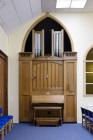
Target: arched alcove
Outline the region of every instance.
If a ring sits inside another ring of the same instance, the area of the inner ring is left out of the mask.
[[[35,26],[33,29],[37,31],[39,31],[43,29],[44,29],[45,33],[45,38],[44,36],[45,42],[44,46],[45,46],[46,53],[51,52],[51,43],[52,43],[51,39],[52,33],[51,35],[51,30],[54,29],[56,31],[62,31],[60,30],[64,29],[64,52],[71,51],[72,51],[71,44],[69,37],[67,33],[63,27],[57,22],[53,19],[49,17],[46,17],[46,18],[42,20],[36,25]],[[24,52],[32,52],[32,30],[31,30],[27,38],[25,45]]]
[[[86,56],[84,66],[85,64],[85,84],[84,82],[85,86],[85,91],[86,95],[93,95],[93,47],[89,49]]]
[[[86,60],[93,60],[93,47],[88,51],[87,55]]]
[[[72,39],[70,34],[67,28],[66,27],[61,21],[51,14],[48,13],[47,15],[47,13],[42,16],[34,20],[34,21],[27,31],[24,38],[22,46],[22,52],[31,52],[32,50],[32,31],[33,29],[37,30],[38,27],[38,30],[43,28],[46,29],[44,28],[58,30],[64,29],[64,52],[68,52],[70,51],[74,52],[74,47]],[[47,51],[48,49],[50,47],[47,47]],[[46,26],[47,23],[47,28]],[[51,45],[51,42],[50,43]]]

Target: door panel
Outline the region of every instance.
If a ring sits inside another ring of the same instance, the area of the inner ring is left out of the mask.
[[[59,86],[59,79],[60,81],[59,74],[59,64],[55,64],[55,71],[56,81],[55,79],[56,84],[56,88],[60,87]],[[61,78],[63,78],[62,76]],[[61,72],[62,72],[62,71],[61,70]],[[62,85],[61,86],[62,88]]]
[[[30,96],[21,96],[20,101],[20,121],[23,122],[27,122],[31,121],[31,100]]]
[[[4,94],[4,98],[3,96],[4,100],[3,104],[4,108],[4,114],[6,114],[7,116],[8,112],[8,94],[7,96],[8,92],[8,86],[7,88],[8,84],[8,79],[7,81],[8,75],[8,70],[7,59],[5,60],[3,60],[4,72],[3,70],[4,77],[3,78],[4,82],[3,80],[4,84],[3,88]]]
[[[64,76],[65,76],[64,80],[65,80],[64,90],[69,92],[69,94],[73,94],[74,93],[75,95],[76,91],[75,93],[76,89],[76,63],[74,62],[66,62],[65,65],[65,72]],[[67,92],[64,93],[67,94]]]
[[[52,88],[55,89],[56,85],[56,78],[55,67],[55,63],[52,62],[51,65],[52,77],[51,76],[52,82]]]
[[[56,62],[57,61],[33,61],[33,65],[32,68],[33,66],[32,70],[33,68],[32,73],[32,88],[33,86],[32,90],[35,91],[46,90],[44,91],[58,89],[63,89],[63,66],[61,62],[61,64]]]
[[[47,62],[45,61],[33,61],[32,68],[33,66],[32,71],[32,89],[33,91],[42,90],[40,89],[44,90],[42,89],[47,89],[47,84],[48,86],[47,79],[47,72],[48,74]]]
[[[63,67],[64,69],[63,64],[59,64],[58,67],[58,80],[59,78],[58,84],[59,88],[63,87],[64,86],[64,82],[63,79],[64,81],[64,76],[62,75],[64,75],[63,71],[64,73],[63,69]]]
[[[44,71],[44,89],[47,89],[48,87],[48,66],[46,61],[44,64],[44,69],[43,67]]]
[[[64,121],[67,122],[75,122],[76,120],[76,62],[74,61],[65,61],[64,64],[64,102],[65,100],[64,105]]]
[[[41,91],[44,87],[44,63],[42,61],[41,66],[41,71],[40,69],[41,73],[40,81],[41,83]]]
[[[41,64],[39,64],[41,63],[37,64],[37,69],[36,76],[37,84],[36,82],[37,87],[35,88],[40,89],[41,87],[41,80],[40,82],[41,76]]]
[[[28,61],[24,61],[20,62],[20,89],[21,95],[29,95],[30,94],[30,90],[31,86],[30,88],[31,83],[29,82],[31,82],[30,78],[31,74],[31,63]]]
[[[64,119],[66,119],[63,121],[70,122],[75,122],[76,120],[76,103],[75,96],[73,95],[64,95],[66,96],[65,99],[65,104],[66,102],[65,106],[65,110],[66,110]]]
[[[60,64],[59,62],[55,61],[48,61],[48,88],[55,89],[63,89],[63,64],[62,63]]]
[[[7,115],[8,113],[8,103],[7,90],[7,72],[8,74],[7,69],[8,71],[7,66],[7,56],[3,55],[2,51],[1,53],[0,51],[0,105],[3,109],[3,113]]]
[[[37,65],[33,64],[32,65],[32,90],[36,89],[37,87]]]
[[[52,87],[52,77],[51,79],[52,75],[52,67],[51,63],[48,63],[48,88],[51,89]]]

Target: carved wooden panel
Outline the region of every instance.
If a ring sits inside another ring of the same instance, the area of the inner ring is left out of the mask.
[[[64,64],[64,96],[65,94],[64,99],[65,99],[64,102],[65,100],[64,105],[64,121],[67,122],[75,122],[76,120],[76,62],[74,61],[65,61]]]
[[[65,69],[65,73],[64,77],[65,75],[64,83],[65,81],[64,86],[64,90],[67,91],[68,91],[67,93],[66,91],[65,94],[68,94],[69,91],[69,93],[70,94],[75,94],[76,92],[75,93],[76,89],[76,62],[70,61],[69,62],[65,62],[65,67],[64,65]]]
[[[32,64],[32,90],[34,91],[35,90],[36,91],[42,89],[47,89],[47,68],[48,70],[47,66],[47,62],[45,61],[33,61]]]
[[[29,61],[20,61],[20,94],[23,95],[29,95],[30,93],[30,87],[31,89],[30,85],[31,83],[29,82],[31,82],[30,78],[31,80],[31,71],[30,73],[31,69],[31,62]]]
[[[56,61],[33,61],[32,64],[32,91],[46,90],[61,89],[62,91],[63,87],[63,66],[62,62],[60,63]]]
[[[65,108],[64,121],[67,122],[75,122],[76,120],[76,97],[73,95],[65,95]]]
[[[31,97],[29,96],[21,96],[20,99],[20,121],[23,122],[27,122],[31,121]]]
[[[56,61],[48,61],[48,88],[51,89],[62,89],[63,85],[63,65],[61,61],[61,63]]]

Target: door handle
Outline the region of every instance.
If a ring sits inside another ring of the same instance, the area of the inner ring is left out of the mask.
[[[48,74],[43,77],[46,79],[48,79]]]
[[[33,80],[36,79],[36,76],[33,76],[32,78]]]

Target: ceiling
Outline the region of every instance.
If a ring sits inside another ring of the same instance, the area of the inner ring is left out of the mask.
[[[9,33],[13,31],[13,30],[22,25],[33,18],[34,17],[41,13],[41,0],[0,0],[0,24],[7,33]]]
[[[41,4],[42,12],[93,12],[93,0],[87,0],[87,2],[84,9],[78,9],[80,8],[74,9],[67,8],[69,9],[67,9],[63,8],[65,9],[59,8],[61,9],[56,9],[56,0],[41,0],[41,2],[42,6]],[[49,2],[48,3],[48,1],[49,1]]]
[[[0,0],[0,24],[2,27],[6,32],[7,33],[9,33],[13,31],[17,28],[24,24],[28,21],[29,21],[33,18],[37,16],[43,12],[93,12],[93,0],[88,0],[84,9],[56,9],[56,0]]]

